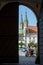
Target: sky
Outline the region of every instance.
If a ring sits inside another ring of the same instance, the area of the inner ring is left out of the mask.
[[[23,5],[19,5],[19,24],[21,20],[21,14],[23,18],[23,22],[25,17],[25,12],[27,12],[28,24],[29,25],[33,26],[37,26],[37,18],[34,12],[29,8]]]

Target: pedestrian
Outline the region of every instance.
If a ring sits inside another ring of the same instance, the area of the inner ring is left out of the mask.
[[[31,50],[29,45],[28,48],[28,49],[26,53],[26,56],[30,56]]]
[[[29,57],[31,54],[31,49],[29,45]]]
[[[33,56],[33,52],[34,52],[33,46],[32,45],[31,52],[31,56]]]

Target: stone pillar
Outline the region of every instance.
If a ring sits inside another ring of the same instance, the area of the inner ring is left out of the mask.
[[[42,9],[41,13],[40,17],[41,15],[39,25],[39,44],[40,48],[39,46],[40,54],[40,64],[43,65],[43,9]]]

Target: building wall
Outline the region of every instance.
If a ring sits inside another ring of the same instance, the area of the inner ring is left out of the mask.
[[[29,35],[28,37],[26,36],[26,40],[25,37],[23,37],[21,38],[21,37],[19,37],[19,41],[21,41],[22,40],[23,43],[25,43],[25,41],[27,42],[27,44],[31,42],[38,43],[38,38],[37,38],[37,34],[34,35]],[[20,40],[20,39],[22,39]],[[23,40],[25,40],[23,41]]]

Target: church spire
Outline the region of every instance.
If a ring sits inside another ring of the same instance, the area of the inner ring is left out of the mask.
[[[23,23],[22,13],[21,16],[21,23]]]
[[[24,22],[26,22],[28,28],[28,23],[27,12],[25,12],[25,17]]]
[[[21,16],[20,26],[23,30],[23,22],[22,13]]]
[[[25,21],[27,21],[27,12],[25,12]]]

